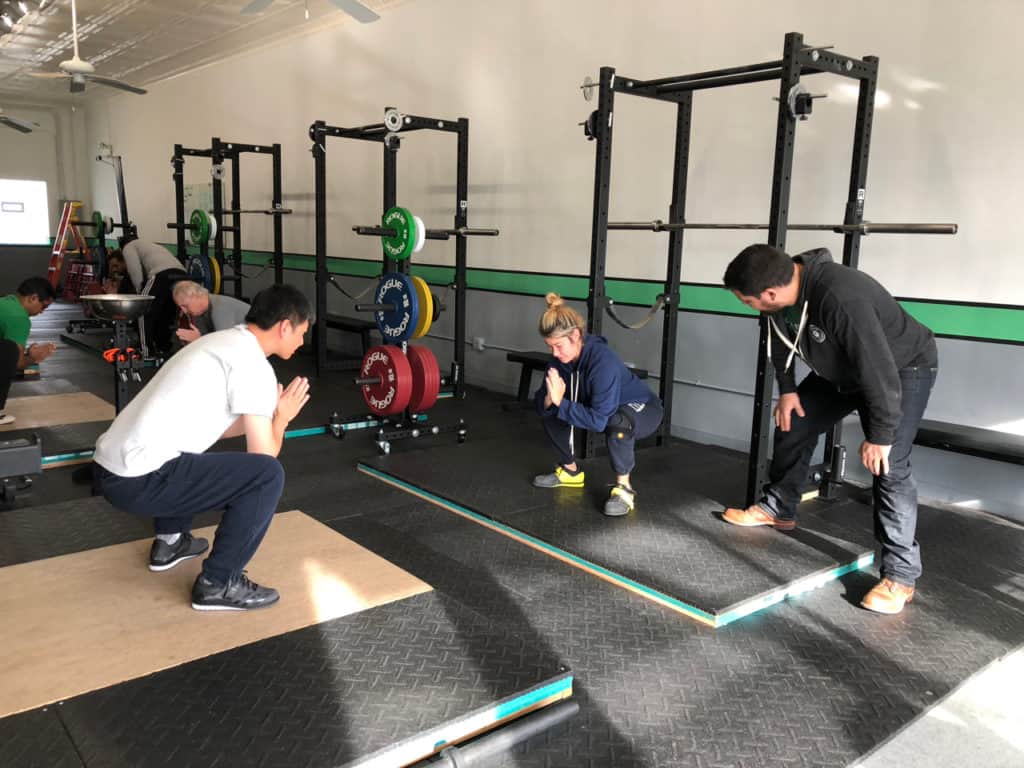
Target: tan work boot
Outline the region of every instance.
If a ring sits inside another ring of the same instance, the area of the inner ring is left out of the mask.
[[[907,603],[911,602],[915,593],[915,587],[903,585],[886,578],[882,578],[865,596],[861,602],[861,606],[868,610],[884,614],[899,614]]]
[[[745,509],[727,508],[723,514],[723,519],[732,524],[745,527],[758,526],[770,526],[783,531],[789,531],[795,529],[796,523],[794,519],[780,519],[769,514],[758,505],[754,504]]]

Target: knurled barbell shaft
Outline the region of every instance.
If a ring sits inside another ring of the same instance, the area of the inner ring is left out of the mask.
[[[372,303],[370,304],[354,304],[355,311],[364,312],[374,312],[378,311],[387,312],[393,312],[396,310],[396,306],[392,303]]]
[[[959,226],[955,223],[885,223],[863,222],[859,224],[786,224],[786,230],[849,232],[858,232],[862,234],[923,234],[952,235],[957,233]],[[717,230],[766,230],[770,228],[768,224],[738,223],[711,223],[665,222],[657,220],[648,222],[609,222],[607,226],[608,230],[627,230],[668,231],[692,229]]]
[[[287,208],[272,208],[268,209],[244,209],[222,210],[222,214],[254,214],[277,215],[287,215],[293,213],[293,209]]]
[[[374,386],[380,384],[382,380],[380,376],[375,376],[371,377],[353,378],[353,383],[358,386]]]

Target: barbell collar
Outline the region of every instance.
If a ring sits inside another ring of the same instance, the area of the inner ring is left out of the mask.
[[[369,304],[355,304],[354,309],[360,312],[392,312],[396,310],[395,305],[390,303],[373,303]]]
[[[955,223],[885,223],[863,222],[858,224],[787,224],[784,229],[796,231],[830,231],[838,233],[856,232],[863,235],[874,234],[919,234],[952,235],[957,233],[959,226]],[[690,229],[715,230],[766,230],[770,228],[768,224],[740,223],[665,222],[660,220],[647,222],[609,222],[607,226],[608,230],[675,231]]]

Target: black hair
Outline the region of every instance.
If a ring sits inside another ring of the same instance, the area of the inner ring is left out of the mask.
[[[310,319],[311,309],[308,298],[296,288],[286,284],[275,284],[260,291],[253,299],[244,321],[253,324],[263,330],[268,330],[282,320],[289,320],[294,327]]]
[[[53,287],[47,279],[42,277],[31,277],[26,279],[18,286],[17,291],[18,295],[25,298],[35,295],[41,301],[52,301],[56,299],[56,293]]]
[[[723,278],[724,286],[744,296],[759,297],[766,289],[786,286],[793,279],[794,264],[790,256],[780,249],[766,244],[753,244],[744,249],[729,263]]]

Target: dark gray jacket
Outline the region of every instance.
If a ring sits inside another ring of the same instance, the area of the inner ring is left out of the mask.
[[[816,374],[834,384],[840,391],[861,393],[866,405],[867,440],[880,445],[892,445],[901,415],[901,390],[899,370],[917,366],[937,367],[937,349],[932,332],[909,315],[883,286],[866,273],[834,263],[828,249],[815,249],[793,257],[794,262],[803,265],[797,305],[769,315],[772,358],[781,394],[797,391],[793,366],[786,366],[792,349],[779,338],[784,335],[791,343],[797,339],[797,353]]]

